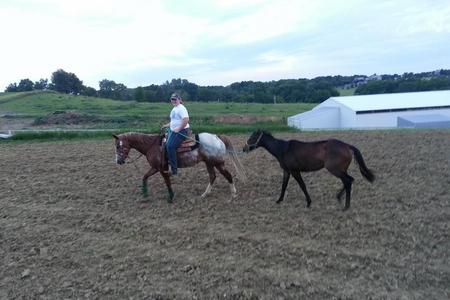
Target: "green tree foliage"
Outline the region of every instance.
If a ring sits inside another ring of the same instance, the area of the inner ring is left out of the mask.
[[[14,83],[9,84],[5,90],[5,92],[19,92],[32,91],[34,88],[34,83],[29,79],[23,79],[18,83],[20,84]]]
[[[81,95],[94,97],[98,96],[97,90],[94,88],[86,86],[83,85],[80,93]]]
[[[40,80],[35,82],[34,85],[34,89],[37,90],[44,90],[48,88],[48,81],[47,79],[43,79],[41,78]]]
[[[117,83],[112,80],[103,79],[103,80],[99,82],[99,89],[98,93],[100,97],[109,98],[119,100],[130,100],[133,98],[129,93],[127,88],[124,84],[118,83]]]
[[[343,76],[324,76],[311,79],[287,79],[267,82],[249,81],[236,82],[226,86],[200,86],[180,78],[167,81],[161,85],[152,85],[130,89],[123,84],[106,79],[99,82],[99,90],[97,91],[93,88],[84,86],[75,74],[60,69],[52,74],[51,84],[48,84],[46,79],[41,79],[33,84],[29,79],[23,79],[18,83],[11,83],[4,91],[9,92],[15,92],[49,88],[64,93],[80,94],[88,96],[97,96],[119,100],[132,100],[152,102],[158,102],[167,101],[173,92],[178,92],[186,101],[219,102],[266,103],[319,103],[333,96],[338,96],[339,94],[336,88],[359,84],[369,77],[363,75]],[[356,88],[355,94],[373,94],[441,90],[450,89],[450,70],[439,70],[431,72],[396,74],[392,75],[382,75],[380,80],[373,80]]]
[[[50,88],[56,91],[69,94],[73,94],[78,95],[81,91],[83,86],[82,81],[78,79],[78,78],[74,73],[70,73],[65,71],[61,69],[59,69],[53,73],[51,79],[52,84],[51,84]]]
[[[139,102],[141,102],[145,101],[145,93],[144,89],[140,86],[136,88],[134,95],[134,99]]]
[[[5,92],[17,92],[18,90],[17,83],[12,83],[10,84],[9,84],[5,90]]]
[[[355,94],[361,95],[370,94],[391,93],[414,92],[423,91],[442,90],[446,90],[450,89],[450,76],[428,77],[422,77],[412,76],[411,74],[407,74],[400,79],[393,80],[393,79],[369,82],[366,84],[361,86],[356,89]]]
[[[30,91],[32,91],[34,87],[34,83],[29,79],[22,79],[19,83],[17,88],[19,92]]]

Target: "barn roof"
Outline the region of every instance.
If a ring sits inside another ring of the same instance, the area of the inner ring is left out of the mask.
[[[336,97],[332,97],[322,103],[324,104],[330,100],[337,102],[355,111],[367,111],[390,110],[417,109],[422,108],[432,108],[445,107],[450,108],[450,90],[445,90],[443,91],[435,91],[419,92],[401,93],[366,95],[354,96]]]

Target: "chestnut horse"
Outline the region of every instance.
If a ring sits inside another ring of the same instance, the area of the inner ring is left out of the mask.
[[[208,133],[199,133],[196,144],[191,151],[177,153],[178,168],[182,168],[191,167],[202,161],[206,164],[207,171],[209,175],[209,183],[205,191],[201,196],[202,198],[209,194],[216,177],[214,167],[224,176],[229,183],[232,197],[236,197],[236,189],[234,184],[232,175],[225,167],[225,162],[224,158],[227,153],[231,156],[233,163],[239,176],[245,180],[245,175],[242,165],[237,157],[232,144],[228,137],[221,135],[216,135]],[[148,178],[158,172],[162,175],[168,190],[169,196],[168,202],[172,202],[174,197],[174,193],[172,189],[170,176],[163,165],[164,165],[162,152],[163,148],[161,135],[153,135],[138,133],[125,133],[127,134],[114,135],[116,150],[116,160],[117,164],[124,164],[131,149],[135,149],[147,158],[150,168],[148,172],[143,176],[142,183],[142,191],[145,197],[148,195],[147,186]]]
[[[311,206],[311,200],[300,172],[316,171],[325,167],[329,172],[343,181],[343,188],[336,194],[339,203],[345,190],[346,193],[346,202],[343,210],[350,208],[351,187],[354,180],[347,172],[349,166],[353,155],[358,163],[361,174],[370,182],[373,182],[375,178],[374,174],[367,167],[360,151],[355,147],[336,139],[331,139],[313,142],[303,142],[295,140],[291,140],[287,141],[274,138],[269,132],[259,130],[252,133],[243,149],[244,152],[248,152],[260,147],[264,148],[277,159],[284,172],[281,194],[276,203],[283,201],[286,188],[291,174],[295,178],[306,197],[307,207]]]

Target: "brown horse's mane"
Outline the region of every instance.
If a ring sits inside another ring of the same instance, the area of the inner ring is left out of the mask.
[[[160,136],[158,135],[153,135],[141,133],[129,132],[131,133],[126,133],[119,135],[129,142],[133,143],[134,145],[138,145],[143,146],[143,147],[148,149],[152,146],[153,146],[156,141],[160,142]]]

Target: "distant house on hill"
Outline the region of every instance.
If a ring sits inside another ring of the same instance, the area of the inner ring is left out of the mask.
[[[354,88],[368,83],[369,81],[382,80],[382,76],[380,75],[374,74],[370,76],[363,76],[355,77],[351,83],[344,85],[344,88],[350,89],[348,88]]]
[[[450,90],[444,91],[437,91],[370,95],[339,97],[331,97],[314,108],[310,111],[302,113],[289,117],[287,121],[289,126],[307,130],[320,129],[368,129],[387,128],[410,127],[433,128],[450,128]],[[409,121],[413,121],[420,122],[420,126],[407,125]]]

